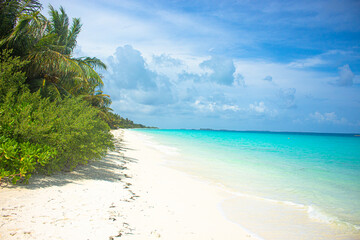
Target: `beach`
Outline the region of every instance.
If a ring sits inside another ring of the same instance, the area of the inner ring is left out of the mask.
[[[140,239],[234,239],[248,239],[251,235],[234,224],[226,220],[217,209],[217,205],[223,198],[221,193],[206,183],[194,179],[181,172],[161,166],[162,159],[160,154],[143,147],[137,136],[126,130],[119,130],[112,132],[118,140],[125,138],[124,142],[117,141],[115,151],[109,152],[105,158],[81,167],[70,173],[61,173],[51,176],[34,176],[28,185],[22,185],[3,187],[0,191],[1,218],[0,223],[0,239]]]
[[[114,130],[113,134],[115,138],[115,150],[110,152],[103,159],[78,168],[73,172],[56,174],[52,176],[34,176],[28,185],[5,186],[0,189],[0,239],[202,239],[360,239],[358,234],[345,232],[340,228],[308,217],[308,210],[301,206],[263,199],[252,196],[235,194],[225,187],[207,179],[182,170],[171,165],[168,161],[173,158],[178,160],[182,156],[166,146],[155,143],[144,134],[130,130]]]

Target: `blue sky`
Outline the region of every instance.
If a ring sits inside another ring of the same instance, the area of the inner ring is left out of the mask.
[[[76,55],[97,56],[108,65],[108,72],[103,72],[105,85],[103,90],[112,96],[114,112],[137,122],[162,128],[203,128],[247,130],[333,132],[360,132],[360,2],[347,0],[297,1],[234,0],[230,1],[212,0],[185,1],[179,0],[65,0],[59,1],[47,0],[42,2],[46,10],[49,3],[56,7],[63,6],[70,17],[80,17],[84,26],[78,40]]]

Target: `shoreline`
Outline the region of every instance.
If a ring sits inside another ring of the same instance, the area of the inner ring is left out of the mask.
[[[176,156],[165,146],[159,145],[148,139],[144,134],[129,130],[114,130],[116,149],[108,153],[105,158],[81,167],[70,173],[61,173],[50,176],[34,176],[28,185],[20,185],[0,188],[0,203],[1,207],[0,239],[161,239],[310,239],[342,239],[360,239],[359,235],[350,235],[331,228],[330,225],[309,220],[305,211],[276,202],[268,202],[249,196],[241,196],[204,178],[175,168],[165,163]]]
[[[210,186],[219,190],[223,195],[223,199],[218,205],[219,210],[223,212],[223,217],[227,220],[237,225],[245,231],[258,239],[360,239],[359,231],[355,232],[345,224],[340,225],[331,221],[323,221],[321,213],[317,212],[310,206],[283,201],[281,201],[245,194],[237,192],[221,184],[202,175],[198,172],[186,169],[175,163],[181,160],[181,155],[174,154],[174,150],[170,147],[158,144],[153,139],[147,140],[149,147],[156,149],[166,155],[161,164],[169,168],[184,173],[198,181],[206,182]],[[131,134],[137,134],[142,137],[146,136],[146,133],[136,132]]]
[[[130,225],[135,228],[134,235],[129,236],[125,239],[152,239],[151,237],[166,239],[258,239],[254,234],[247,230],[238,226],[225,218],[222,211],[219,211],[219,203],[232,195],[205,181],[201,181],[196,177],[175,169],[168,167],[165,163],[171,155],[163,154],[169,150],[166,146],[155,145],[141,134],[126,130],[124,134],[125,144],[133,149],[127,151],[126,155],[132,158],[139,159],[138,163],[133,165],[133,190],[140,196],[134,203],[134,211],[131,212],[127,219]],[[133,144],[136,143],[137,148],[132,148]]]

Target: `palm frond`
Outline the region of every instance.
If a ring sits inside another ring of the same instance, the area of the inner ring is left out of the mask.
[[[79,18],[73,18],[73,22],[70,30],[67,37],[66,42],[66,46],[68,49],[69,50],[65,53],[69,54],[73,51],[77,43],[76,39],[81,30],[82,25]]]

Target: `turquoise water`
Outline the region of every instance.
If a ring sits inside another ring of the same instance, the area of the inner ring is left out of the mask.
[[[151,136],[159,143],[176,148],[181,157],[181,161],[176,162],[177,166],[215,181],[229,188],[233,191],[243,194],[249,194],[265,198],[309,206],[312,211],[308,213],[325,221],[349,223],[356,228],[360,228],[360,138],[353,135],[325,134],[276,133],[264,132],[211,131],[189,130],[136,130]]]

